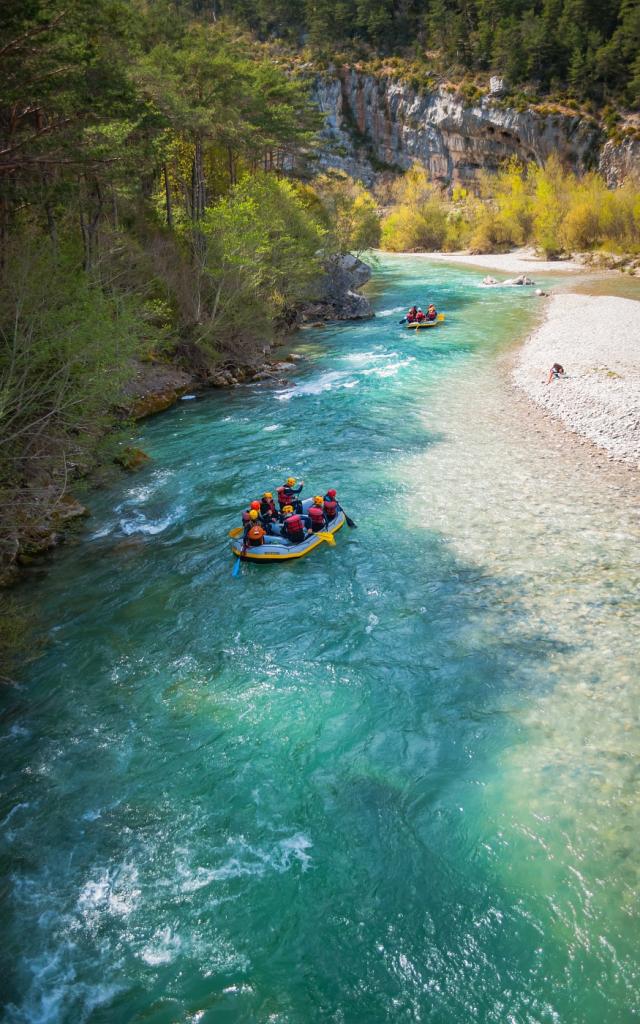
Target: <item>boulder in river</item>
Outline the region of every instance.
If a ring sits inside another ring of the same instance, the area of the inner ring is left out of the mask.
[[[317,296],[304,306],[300,312],[301,322],[336,320],[369,319],[373,317],[373,310],[367,298],[359,294],[358,290],[367,283],[371,276],[371,268],[357,257],[351,254],[340,254],[329,258],[325,263],[325,273],[319,283]]]
[[[508,286],[534,286],[535,282],[529,277],[525,274],[522,274],[514,278],[503,281],[503,285]]]

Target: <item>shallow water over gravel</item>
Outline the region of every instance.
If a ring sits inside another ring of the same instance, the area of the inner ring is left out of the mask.
[[[500,354],[537,314],[536,299],[526,292],[479,288],[483,273],[390,256],[373,282],[379,316],[372,322],[304,332],[295,344],[310,357],[292,387],[243,389],[191,402],[142,426],[142,442],[155,461],[139,475],[94,496],[88,534],[57,557],[54,573],[30,591],[50,630],[50,644],[16,689],[2,693],[0,833],[6,925],[0,963],[6,1019],[13,1024],[43,1022],[374,1022],[626,1024],[640,1014],[637,836],[640,832],[638,685],[638,507],[630,473],[612,471],[543,427],[522,400],[507,398]],[[309,494],[334,484],[358,527],[298,564],[245,568],[234,581],[226,534],[243,502],[292,471],[306,478]],[[396,324],[425,279],[448,318],[446,326],[416,338]]]

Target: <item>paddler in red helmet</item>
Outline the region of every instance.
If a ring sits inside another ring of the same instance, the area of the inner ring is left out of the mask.
[[[336,490],[332,488],[327,491],[323,500],[323,508],[327,521],[329,522],[337,516],[340,507],[337,501],[337,494]]]

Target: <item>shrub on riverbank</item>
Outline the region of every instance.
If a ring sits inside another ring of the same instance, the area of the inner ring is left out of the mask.
[[[549,259],[565,251],[602,250],[634,254],[640,252],[640,187],[630,181],[617,190],[610,190],[601,176],[594,172],[581,176],[564,169],[556,157],[552,156],[543,167],[532,164],[525,167],[513,158],[498,174],[482,176],[479,197],[469,196],[457,189],[450,198],[431,184],[425,171],[414,168],[395,187],[395,203],[383,222],[382,246],[392,251],[413,251],[430,248],[448,251],[467,247],[478,253],[500,252],[525,244],[533,244]]]

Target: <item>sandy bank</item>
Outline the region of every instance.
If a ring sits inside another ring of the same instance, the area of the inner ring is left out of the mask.
[[[558,272],[567,273],[585,272],[589,269],[576,259],[548,261],[536,257],[534,249],[522,248],[506,254],[471,255],[465,252],[443,253],[419,253],[415,255],[426,260],[437,262],[455,263],[475,267],[481,269],[493,270],[512,276],[524,273],[535,278],[535,273],[554,273]]]
[[[512,374],[513,382],[539,405],[562,420],[569,429],[600,446],[612,457],[640,468],[640,302],[616,297],[597,297],[572,294],[556,294],[549,301],[546,320],[527,340],[518,355]],[[564,365],[567,378],[546,383],[549,368],[556,360]]]

